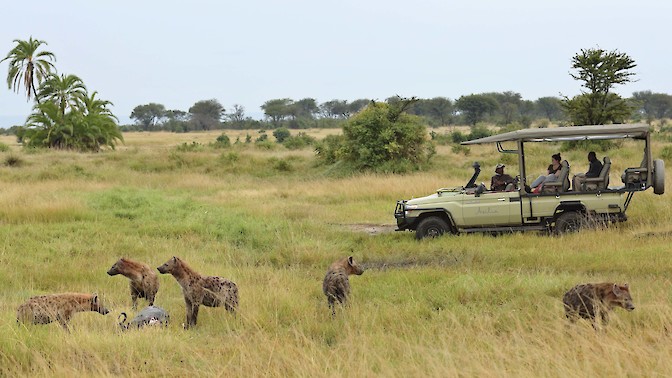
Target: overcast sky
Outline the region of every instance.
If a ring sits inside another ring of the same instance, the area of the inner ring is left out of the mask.
[[[58,72],[80,76],[90,92],[99,91],[99,98],[113,102],[112,110],[122,123],[131,123],[129,116],[135,106],[152,102],[163,104],[168,109],[188,110],[198,100],[216,99],[229,111],[235,103],[243,106],[249,116],[261,117],[260,106],[269,99],[286,98],[297,100],[309,97],[320,103],[334,99],[350,101],[361,98],[382,100],[391,96],[428,98],[443,96],[453,100],[472,93],[514,91],[531,101],[544,96],[577,95],[581,84],[569,77],[571,58],[582,49],[599,48],[624,52],[635,60],[637,82],[616,88],[623,97],[642,90],[672,94],[672,51],[668,43],[672,2],[663,0],[563,0],[456,0],[356,0],[322,1],[317,0],[157,1],[151,0],[63,1],[3,2],[0,26],[0,57],[4,57],[15,45],[12,40],[34,38],[48,42],[45,48],[55,54]],[[7,62],[0,63],[0,128],[23,122],[31,109],[23,91],[17,94],[6,88]]]

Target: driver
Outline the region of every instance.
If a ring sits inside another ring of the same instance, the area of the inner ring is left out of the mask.
[[[509,175],[504,173],[505,164],[498,163],[495,169],[495,175],[491,178],[491,182],[490,191],[505,191],[508,184],[513,183],[514,179]]]

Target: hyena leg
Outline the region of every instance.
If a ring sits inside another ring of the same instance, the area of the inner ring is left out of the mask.
[[[199,305],[197,304],[193,305],[192,306],[192,324],[190,324],[194,326],[197,324],[197,320],[199,309]]]
[[[131,289],[132,305],[132,309],[137,309],[137,304],[138,292],[133,289]]]

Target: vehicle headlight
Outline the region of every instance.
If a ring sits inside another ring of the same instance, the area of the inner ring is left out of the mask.
[[[418,205],[408,205],[408,203],[405,207],[406,212],[407,211],[410,210],[414,210],[418,209]]]

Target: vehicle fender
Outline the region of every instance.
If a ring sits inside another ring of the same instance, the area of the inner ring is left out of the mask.
[[[427,210],[422,213],[418,217],[416,225],[422,220],[428,217],[433,216],[438,216],[445,220],[454,231],[458,230],[454,219],[450,211],[442,208],[437,209]]]

